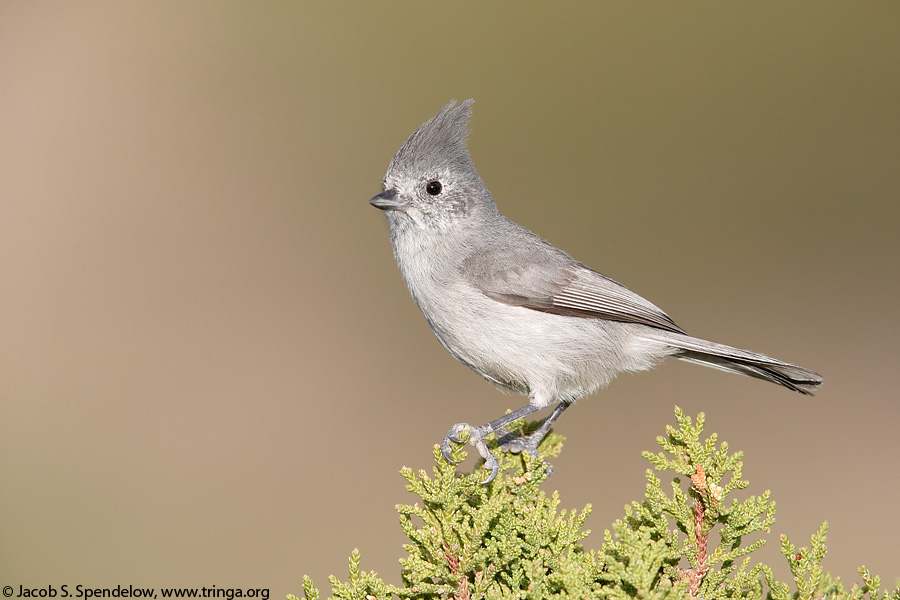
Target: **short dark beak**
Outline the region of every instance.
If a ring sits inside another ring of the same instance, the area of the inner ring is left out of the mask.
[[[401,198],[396,189],[388,189],[370,199],[370,204],[382,210],[401,210],[405,208],[407,204],[407,202]]]

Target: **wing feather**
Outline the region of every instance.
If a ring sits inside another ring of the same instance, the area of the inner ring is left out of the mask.
[[[590,269],[560,251],[548,253],[545,246],[542,252],[534,253],[543,260],[526,262],[521,255],[505,257],[492,254],[489,261],[483,254],[472,256],[463,269],[473,285],[490,298],[507,304],[553,314],[640,324],[676,333],[685,333],[661,309],[612,279]]]

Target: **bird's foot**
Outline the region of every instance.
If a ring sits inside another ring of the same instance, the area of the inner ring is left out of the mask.
[[[460,462],[452,459],[451,448],[451,443],[461,443],[465,441],[460,436],[464,430],[468,432],[468,443],[475,447],[485,462],[485,468],[490,470],[489,476],[481,483],[486,484],[491,482],[496,476],[499,470],[499,461],[490,451],[484,439],[494,431],[489,425],[474,427],[464,423],[459,423],[451,427],[441,444],[441,451],[443,456],[448,462],[455,463]]]
[[[538,446],[545,436],[546,432],[539,430],[529,435],[520,437],[512,434],[508,434],[502,437],[499,441],[501,450],[510,452],[516,454],[526,452],[533,458],[539,458],[539,454],[537,450]],[[547,476],[551,475],[553,471],[552,466],[544,460],[545,472]]]

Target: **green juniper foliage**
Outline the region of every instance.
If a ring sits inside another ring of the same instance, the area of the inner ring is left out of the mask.
[[[741,497],[749,483],[741,478],[743,452],[729,453],[729,446],[714,434],[702,441],[705,416],[701,412],[694,421],[676,407],[677,428],[669,426],[658,440],[662,452],[644,454],[654,467],[647,470],[646,498],[625,507],[625,516],[605,532],[600,550],[586,550],[581,543],[591,532],[583,527],[592,509],[561,511],[558,492],[548,497],[539,487],[546,477],[547,465],[542,460],[492,449],[501,464],[500,475],[488,485],[482,485],[483,468],[467,475],[443,459],[438,445],[433,450],[435,466],[431,475],[403,468],[408,490],[420,499],[413,505],[397,505],[401,526],[409,539],[401,562],[403,586],[388,585],[375,573],[361,570],[358,550],[351,555],[347,582],[331,576],[332,598],[343,600],[432,599],[511,599],[578,598],[670,600],[685,598],[710,600],[736,598],[751,600],[900,600],[900,588],[882,591],[880,579],[861,567],[862,584],[847,590],[840,580],[823,571],[821,564],[826,553],[826,522],[812,535],[809,546],[798,549],[782,534],[781,547],[794,579],[792,585],[776,580],[769,566],[754,562],[752,553],[765,544],[774,520],[775,504],[767,490],[760,496]],[[553,458],[560,453],[563,437],[550,433],[538,448],[542,457]],[[319,600],[320,594],[309,577],[302,578],[306,600]],[[462,444],[453,447],[454,459],[465,458]],[[526,430],[535,428],[520,421],[517,425]]]

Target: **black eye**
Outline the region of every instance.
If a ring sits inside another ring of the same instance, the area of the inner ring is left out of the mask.
[[[441,193],[442,189],[442,184],[436,180],[432,180],[427,183],[425,187],[426,192],[431,196],[435,196]]]

